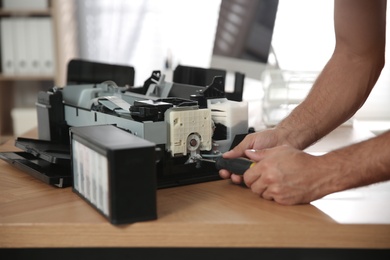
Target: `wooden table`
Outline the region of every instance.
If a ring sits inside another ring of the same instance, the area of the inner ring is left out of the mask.
[[[390,249],[390,182],[383,183],[333,194],[307,205],[283,206],[271,201],[260,199],[248,189],[224,180],[158,190],[157,196],[158,220],[125,225],[114,226],[68,188],[62,189],[49,186],[0,160],[0,248],[9,248],[148,248],[261,248],[342,249]],[[368,138],[371,134],[356,127],[340,127],[323,140],[308,150],[310,152],[321,152]],[[0,147],[0,152],[15,149],[10,142]]]

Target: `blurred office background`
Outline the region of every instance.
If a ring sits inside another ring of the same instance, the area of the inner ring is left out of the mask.
[[[135,85],[139,85],[156,69],[166,70],[167,60],[174,67],[178,64],[208,68],[213,62],[213,51],[221,0],[163,0],[134,0],[130,1],[122,0],[49,0],[48,4],[53,24],[56,66],[52,81],[18,81],[14,90],[12,106],[14,111],[25,109],[33,111],[37,90],[50,87],[51,82],[60,85],[65,84],[67,61],[72,58],[80,58],[115,64],[124,64],[134,66],[136,71]],[[333,1],[325,0],[279,0],[272,40],[272,56],[269,61],[283,70],[302,71],[320,71],[332,53],[334,44],[333,25]],[[387,102],[390,98],[390,71],[388,65],[384,70],[376,88],[364,106],[354,117],[362,121],[370,122],[369,127],[376,131],[386,128],[390,119],[390,107]],[[13,129],[16,135],[34,126],[36,122],[32,113],[29,117],[31,122],[23,121],[23,130]],[[239,6],[248,1],[238,0],[230,0]],[[257,75],[249,74],[249,76],[259,80],[261,75],[260,69]],[[11,89],[4,91],[0,91],[0,95],[7,95]],[[261,85],[257,96],[261,98]],[[15,114],[14,123],[20,119]],[[256,67],[256,62],[248,62]]]

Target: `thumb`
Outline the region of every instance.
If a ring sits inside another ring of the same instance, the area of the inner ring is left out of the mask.
[[[257,161],[256,162],[263,160],[265,158],[267,149],[258,150],[252,149],[247,149],[249,150],[245,150],[245,153],[246,157],[253,161]]]
[[[226,158],[232,158],[243,157],[245,154],[245,150],[250,149],[253,147],[253,143],[255,139],[255,135],[253,134],[249,134],[236,146],[231,150],[223,154],[223,157]]]
[[[233,149],[224,153],[223,156],[225,158],[233,158],[242,157],[243,153],[244,152],[242,152],[238,149],[237,148],[233,148]]]
[[[232,158],[243,157],[244,155],[244,153],[247,148],[245,144],[245,143],[242,142],[236,146],[231,150],[227,152],[226,151],[223,155],[224,158]]]

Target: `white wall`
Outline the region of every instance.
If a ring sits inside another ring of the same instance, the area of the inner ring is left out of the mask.
[[[175,66],[179,63],[186,65],[205,67],[209,65],[213,46],[214,36],[217,24],[220,0],[198,0],[194,1],[172,0],[84,0],[77,1],[78,9],[80,47],[82,58],[111,63],[133,65],[136,71],[135,85],[141,85],[151,74],[153,70],[163,70],[166,57],[170,55]]]
[[[152,70],[161,69],[169,52],[173,55],[173,63],[204,67],[209,66],[217,21],[220,0],[199,0],[193,1],[171,0],[134,0],[130,1],[122,0],[84,0],[79,3],[79,9],[85,10],[82,16],[86,25],[82,32],[86,39],[87,58],[108,62],[129,64],[136,67],[136,85],[142,84],[146,78],[150,76]],[[280,0],[272,43],[281,68],[291,70],[317,71],[321,70],[333,52],[334,43],[333,16],[333,0]],[[357,114],[357,119],[390,119],[390,68],[387,64],[372,94],[364,106]]]

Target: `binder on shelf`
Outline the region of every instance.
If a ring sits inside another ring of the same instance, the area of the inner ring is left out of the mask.
[[[14,55],[13,32],[13,22],[8,18],[4,18],[0,20],[1,26],[0,24],[1,36],[1,55],[2,73],[6,75],[14,75],[15,73],[15,62]]]
[[[28,70],[27,72],[32,75],[37,75],[41,74],[43,64],[42,63],[42,59],[40,53],[41,46],[40,45],[41,40],[38,26],[39,26],[39,19],[43,19],[41,18],[28,18],[26,25],[26,32],[29,42],[26,47],[27,47],[27,51],[28,57],[27,55]]]
[[[30,69],[27,61],[28,53],[27,46],[29,41],[28,41],[26,29],[27,22],[26,19],[28,18],[21,18],[18,17],[14,18],[10,18],[14,24],[14,41],[15,50],[14,48],[15,68],[15,74],[20,75],[25,75],[29,74]]]
[[[41,74],[44,75],[54,75],[54,46],[53,35],[52,20],[49,18],[40,18],[38,21],[38,27],[40,42],[41,47],[40,45],[41,54],[40,52],[42,66],[41,67]]]

